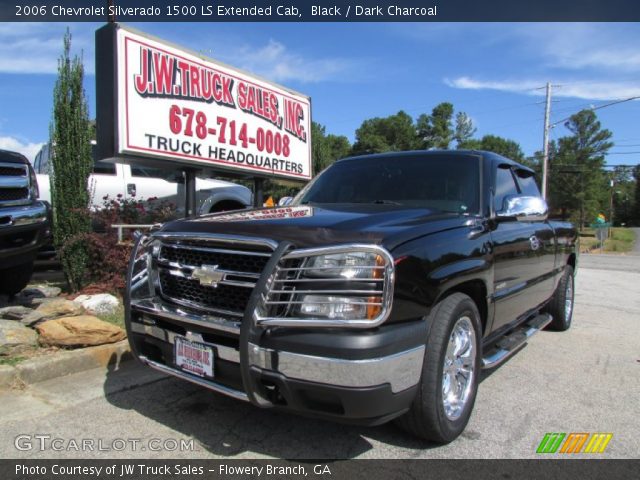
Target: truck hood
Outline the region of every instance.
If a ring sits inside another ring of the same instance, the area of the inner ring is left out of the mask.
[[[445,213],[422,208],[409,208],[392,205],[362,204],[333,204],[321,206],[295,206],[254,209],[208,215],[193,219],[178,220],[165,224],[161,231],[166,232],[222,234],[266,238],[278,241],[288,240],[299,248],[349,243],[372,243],[381,245],[390,250],[411,239],[441,231],[464,227],[469,224],[470,216],[451,213]]]

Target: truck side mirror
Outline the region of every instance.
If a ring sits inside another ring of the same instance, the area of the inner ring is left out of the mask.
[[[548,207],[546,201],[540,197],[532,196],[512,196],[505,197],[502,210],[496,213],[497,221],[507,221],[511,220],[524,221],[543,221],[547,219],[548,213]]]

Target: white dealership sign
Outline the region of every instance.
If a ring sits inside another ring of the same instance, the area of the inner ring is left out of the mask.
[[[310,98],[242,71],[139,33],[118,26],[115,30],[115,72],[117,99],[117,125],[115,129],[115,155],[123,157],[142,157],[207,168],[241,171],[260,176],[273,176],[302,180],[311,179],[311,137]]]

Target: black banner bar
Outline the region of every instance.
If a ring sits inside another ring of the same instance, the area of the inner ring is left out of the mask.
[[[52,460],[0,460],[0,477],[4,480],[100,480],[221,479],[295,479],[305,477],[311,479],[351,480],[432,479],[442,480],[467,478],[475,480],[518,479],[604,479],[611,480],[636,478],[640,467],[640,460],[599,460],[595,459],[539,460],[357,460],[335,461],[320,460],[300,461],[268,460]]]
[[[317,0],[312,1],[294,0],[283,1],[271,0],[184,0],[168,2],[161,0],[49,0],[35,2],[28,0],[0,0],[0,22],[104,22],[111,17],[120,22],[365,22],[564,22],[569,21],[592,22],[640,22],[640,2],[636,0],[466,0],[340,0],[335,1]]]

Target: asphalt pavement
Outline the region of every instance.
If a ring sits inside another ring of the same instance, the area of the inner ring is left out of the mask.
[[[353,427],[264,410],[213,393],[193,385],[157,374],[133,362],[126,362],[117,370],[95,369],[19,389],[0,391],[0,458],[288,458],[534,458],[536,449],[546,432],[611,432],[613,437],[601,458],[637,458],[640,451],[640,292],[640,256],[582,255],[579,262],[574,323],[570,330],[563,333],[544,331],[533,337],[527,346],[498,368],[484,374],[474,412],[466,430],[460,438],[446,446],[430,444],[411,437],[392,424],[371,428]],[[77,451],[82,440],[93,442],[93,450]],[[51,439],[58,438],[53,449]]]

